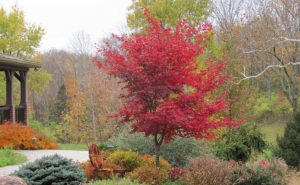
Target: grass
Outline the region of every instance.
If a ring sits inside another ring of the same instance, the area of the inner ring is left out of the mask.
[[[260,125],[260,129],[263,134],[265,134],[265,138],[268,142],[274,146],[278,145],[277,144],[277,136],[282,136],[284,132],[284,129],[286,124],[275,123],[273,124],[266,124]]]
[[[17,153],[14,151],[10,149],[0,149],[0,167],[4,167],[5,166],[19,164],[23,163],[27,161],[27,158],[21,154]]]
[[[86,144],[57,144],[59,145],[59,149],[64,150],[77,150],[84,151],[88,150],[88,145]]]

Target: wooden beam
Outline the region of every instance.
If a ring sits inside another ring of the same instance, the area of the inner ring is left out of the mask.
[[[24,71],[22,70],[27,71],[30,69],[26,67],[22,68],[22,67],[8,66],[0,66],[0,71],[10,70],[19,71]]]
[[[14,75],[19,81],[20,83],[22,79],[21,78],[19,74],[18,73],[14,73]]]
[[[24,116],[23,114],[24,122],[27,126],[28,124],[28,106],[27,89],[27,75],[28,71],[20,71],[19,74],[21,85],[21,97],[20,106],[21,104],[24,108]]]
[[[11,105],[13,102],[12,89],[13,91],[13,75],[14,71],[10,70],[6,70],[5,72],[6,82],[6,103],[7,105]]]
[[[20,71],[20,76],[19,74],[21,85],[21,99],[20,104],[23,105],[27,103],[27,71]]]
[[[16,73],[12,70],[7,70],[5,71],[6,81],[6,105],[10,107],[10,120],[11,122],[15,122],[15,106],[13,100],[13,81],[14,73]]]

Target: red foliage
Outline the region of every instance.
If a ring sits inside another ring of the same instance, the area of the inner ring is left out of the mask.
[[[19,124],[5,123],[6,124],[0,125],[0,148],[24,149],[56,149],[59,147],[54,142],[50,141],[47,137],[35,130],[29,127],[20,125]]]
[[[173,169],[172,167],[168,173],[168,177],[171,181],[175,181],[177,180],[184,175],[185,171],[185,169],[183,168],[178,167],[174,167]]]
[[[226,65],[224,62],[218,62],[207,60],[202,66],[196,58],[202,55],[207,40],[211,39],[211,25],[207,24],[203,24],[197,28],[192,27],[185,21],[180,21],[175,29],[166,29],[162,26],[154,19],[146,13],[150,26],[146,33],[135,33],[130,35],[118,36],[113,37],[119,41],[114,45],[107,42],[103,49],[99,49],[99,54],[105,59],[100,61],[96,61],[99,67],[105,70],[111,75],[119,78],[128,92],[122,95],[126,102],[115,116],[123,118],[121,123],[132,122],[132,127],[134,132],[144,132],[147,136],[152,135],[161,140],[157,139],[159,145],[161,141],[167,141],[177,136],[203,138],[212,136],[210,129],[214,129],[220,126],[226,126],[236,124],[227,117],[220,119],[214,119],[216,115],[224,111],[226,107],[226,101],[224,96],[217,98],[212,96],[212,92],[228,79],[222,74],[223,70]]]

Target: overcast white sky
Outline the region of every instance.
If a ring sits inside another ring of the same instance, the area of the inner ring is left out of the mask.
[[[45,51],[52,48],[63,49],[68,49],[68,45],[75,34],[82,31],[88,33],[94,42],[96,42],[100,39],[108,36],[112,33],[121,33],[126,27],[126,19],[128,11],[127,9],[131,4],[131,0],[0,0],[0,6],[5,8],[5,10],[11,10],[11,7],[15,4],[24,11],[26,21],[32,23],[40,25],[45,29],[46,33],[41,43],[39,50],[41,51]]]

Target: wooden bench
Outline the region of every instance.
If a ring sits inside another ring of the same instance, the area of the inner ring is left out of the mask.
[[[105,159],[101,153],[101,151],[97,146],[96,144],[91,144],[89,148],[89,158],[92,165],[94,169],[93,170],[97,172],[109,173],[110,175],[115,174],[119,174],[123,177],[125,174],[126,170],[120,169],[119,170],[107,168],[103,168],[103,163]]]

